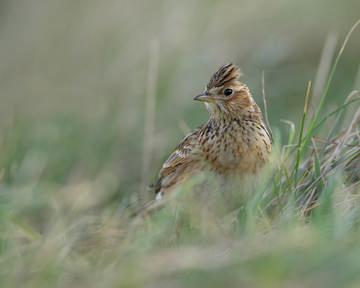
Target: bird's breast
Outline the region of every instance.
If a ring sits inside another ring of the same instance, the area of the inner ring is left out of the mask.
[[[203,134],[200,141],[201,150],[203,151],[206,164],[213,170],[220,174],[251,174],[256,173],[266,160],[271,149],[271,141],[264,125],[260,123],[249,121],[242,121],[234,120],[230,122],[208,128]]]

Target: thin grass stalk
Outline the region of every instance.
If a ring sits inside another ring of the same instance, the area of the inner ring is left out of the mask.
[[[155,107],[156,101],[155,97],[157,77],[158,73],[159,52],[158,41],[152,41],[150,49],[150,54],[148,76],[147,87],[145,115],[144,129],[143,150],[141,182],[141,186],[139,190],[138,201],[146,200],[147,202],[146,183],[148,177],[151,161],[152,156],[154,139],[153,137],[154,133],[155,121]]]
[[[350,93],[346,99],[344,105],[341,106],[339,110],[339,112],[329,133],[327,139],[328,143],[329,142],[336,130],[338,123],[339,123],[343,113],[345,109],[345,106],[350,100],[354,95],[359,94],[359,93],[360,92],[355,90]],[[321,150],[319,154],[320,158],[322,155],[325,151],[327,145],[324,145]]]
[[[294,183],[294,190],[296,193],[296,189],[298,181],[298,169],[300,162],[301,158],[302,144],[302,137],[304,129],[308,102],[311,85],[311,81],[309,81],[307,90],[306,97],[303,114],[300,131],[300,134],[298,144],[297,154],[295,166]]]
[[[328,163],[326,167],[325,166],[325,170],[328,169],[334,159],[335,161],[342,150],[344,146],[347,142],[350,137],[350,134],[353,129],[354,129],[355,125],[358,120],[360,116],[360,107],[359,107],[354,116],[352,121],[343,138],[343,141],[338,145],[328,161]]]
[[[326,120],[327,120],[332,116],[338,113],[343,110],[348,106],[353,103],[360,101],[360,98],[358,98],[356,99],[350,100],[349,102],[345,103],[341,106],[336,109],[330,113],[318,122],[318,123],[314,128],[313,132],[320,128]],[[356,91],[356,93],[360,93],[360,91]],[[328,141],[330,141],[331,138],[327,140]],[[333,132],[332,133],[333,135]]]
[[[336,70],[338,63],[350,37],[353,32],[360,23],[360,18],[352,27],[346,36],[344,41],[336,58],[330,73],[327,83],[325,87],[324,92],[320,101],[319,106],[313,118],[310,122],[307,131],[305,139],[304,138],[302,147],[301,151],[301,154],[303,154],[304,148],[312,135],[314,129],[315,123],[316,123],[327,96],[329,88]]]
[[[273,135],[270,124],[268,117],[267,103],[266,99],[265,90],[265,86],[264,69],[262,72],[262,92],[264,107],[264,112],[266,124],[269,130],[271,138],[273,137]]]
[[[273,186],[273,190],[274,190],[277,201],[278,208],[279,206],[280,208],[280,213],[283,213],[283,209],[282,205],[279,191],[283,190],[282,189],[282,180],[281,182],[282,169],[280,168],[277,173],[275,177],[274,176]],[[279,183],[279,187],[277,187],[276,183]]]
[[[319,99],[317,98],[321,97],[321,93],[324,89],[329,73],[331,66],[332,60],[336,51],[336,46],[338,37],[336,33],[330,32],[327,36],[325,42],[321,55],[320,61],[318,67],[313,87],[312,99],[313,105],[317,105]]]
[[[289,147],[292,145],[293,145],[293,141],[295,137],[295,127],[294,123],[288,120],[281,119],[280,121],[284,123],[289,125],[290,127],[290,129],[288,141],[287,145],[286,145],[282,148]],[[289,152],[284,152],[283,150],[282,155],[283,159],[287,159]]]

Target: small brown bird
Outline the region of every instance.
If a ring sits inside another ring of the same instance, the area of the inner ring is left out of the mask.
[[[155,185],[156,199],[161,199],[182,184],[185,180],[199,172],[210,170],[226,178],[233,177],[242,179],[247,176],[256,174],[266,161],[271,150],[271,138],[265,126],[260,109],[254,100],[247,86],[237,80],[241,74],[239,69],[231,63],[221,67],[211,78],[204,92],[193,99],[204,102],[210,116],[209,120],[186,136],[178,145],[174,151],[163,165]]]

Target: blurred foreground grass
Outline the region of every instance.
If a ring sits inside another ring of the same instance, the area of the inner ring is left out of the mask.
[[[358,98],[358,31],[348,44],[330,84],[325,86],[338,40],[354,22],[359,1],[350,1],[346,4],[329,1],[309,2],[289,5],[283,2],[199,1],[166,2],[127,1],[84,1],[5,1],[1,3],[0,90],[1,131],[0,136],[0,287],[275,287],[360,287],[359,175]],[[188,184],[159,212],[144,221],[130,221],[127,215],[139,206],[138,193],[157,173],[162,160],[177,141],[181,130],[191,129],[206,119],[205,109],[190,102],[191,96],[202,90],[211,73],[220,65],[230,60],[244,67],[244,80],[254,92],[257,102],[261,104],[260,72],[265,66],[265,87],[274,137],[273,159],[257,190],[245,193],[245,187],[233,187],[222,196],[213,183],[208,183],[204,196],[196,185]],[[143,163],[143,123],[154,116],[154,127],[148,163]],[[300,125],[307,80],[316,78],[300,138]],[[156,93],[156,118],[145,102]],[[319,110],[319,103],[325,87],[329,88],[324,106]],[[320,112],[313,131],[310,124],[316,111]],[[281,123],[281,118],[296,122],[295,128]],[[159,60],[148,67],[152,55]],[[156,43],[150,53],[150,42]]]
[[[332,153],[323,154],[318,167],[316,158],[308,154],[301,161],[298,186],[293,186],[294,175],[287,179],[284,173],[291,173],[297,150],[287,156],[275,149],[275,159],[257,192],[246,197],[241,186],[224,198],[208,186],[205,201],[199,201],[192,185],[187,186],[161,211],[138,224],[126,217],[133,209],[131,193],[117,176],[121,167],[116,159],[118,138],[110,131],[108,137],[98,138],[96,132],[103,125],[99,122],[89,127],[68,118],[54,120],[43,125],[29,127],[25,120],[17,120],[2,135],[0,159],[1,170],[0,205],[0,286],[9,287],[220,287],[358,287],[360,283],[360,224],[358,163],[359,147],[356,127],[341,154],[329,171],[324,168]],[[326,144],[328,149],[336,149],[343,141]],[[316,174],[320,166],[323,181],[319,187]],[[281,166],[276,157],[286,162],[286,168]]]

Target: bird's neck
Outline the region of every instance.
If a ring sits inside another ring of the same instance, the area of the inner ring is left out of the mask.
[[[207,105],[208,112],[210,117],[209,121],[216,123],[226,123],[235,120],[250,120],[258,122],[263,122],[261,112],[259,108],[255,102],[253,104],[245,109],[228,109],[228,107],[224,107],[219,105]]]

